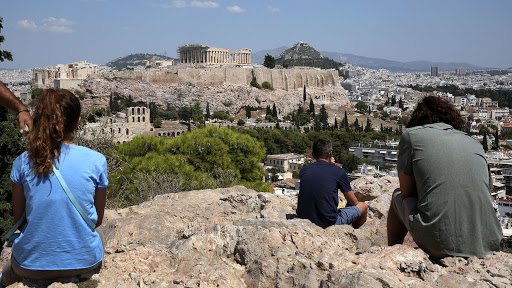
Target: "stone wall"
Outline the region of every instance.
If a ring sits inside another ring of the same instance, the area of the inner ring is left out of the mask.
[[[226,84],[250,85],[253,75],[260,84],[266,81],[272,84],[275,89],[290,91],[296,89],[301,89],[304,85],[307,87],[315,87],[319,88],[329,86],[334,86],[339,87],[339,81],[338,72],[334,70],[300,69],[262,69],[230,67],[225,68],[219,67],[201,67],[196,68],[175,68],[164,71],[120,71],[104,73],[95,77],[104,77],[110,79],[114,79],[118,78],[136,80],[160,85],[175,86],[183,85],[189,83],[194,85],[219,87]]]

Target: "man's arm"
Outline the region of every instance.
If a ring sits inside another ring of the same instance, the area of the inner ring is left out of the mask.
[[[28,126],[29,131],[32,130],[32,119],[29,112],[25,105],[23,105],[7,87],[0,81],[0,105],[5,107],[13,112],[18,113],[18,117],[20,128],[20,133],[22,133],[25,127],[25,125]]]
[[[357,206],[357,205],[359,202],[354,193],[352,192],[354,191],[343,192],[345,198],[347,202],[347,206]]]
[[[102,223],[104,214],[104,210],[106,205],[106,200],[107,188],[96,188],[95,193],[94,200],[94,204],[97,212],[98,218],[96,225],[96,227],[99,227]]]
[[[401,193],[401,194],[403,198],[412,197],[417,197],[416,183],[415,180],[414,176],[410,176],[399,172],[398,175]]]

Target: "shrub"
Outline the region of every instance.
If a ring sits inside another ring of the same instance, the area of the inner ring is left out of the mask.
[[[266,81],[265,80],[262,84],[262,88],[265,89],[270,90],[274,90],[274,89],[270,82]]]

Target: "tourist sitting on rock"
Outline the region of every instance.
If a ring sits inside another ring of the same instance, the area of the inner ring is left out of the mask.
[[[480,143],[461,131],[465,124],[460,114],[452,104],[439,97],[429,96],[422,99],[412,114],[406,130],[401,137],[398,156],[398,172],[400,187],[393,195],[387,222],[388,245],[402,244],[408,231],[418,246],[435,258],[442,258],[448,256],[458,256],[465,257],[476,256],[481,258],[493,251],[499,251],[502,231],[494,210],[490,193],[492,182],[485,153]]]
[[[106,188],[108,184],[106,159],[102,154],[87,148],[75,145],[71,140],[80,120],[81,106],[78,98],[69,91],[63,90],[47,89],[39,96],[33,116],[33,126],[29,136],[28,150],[15,159],[11,173],[13,210],[14,220],[27,219],[24,227],[20,227],[21,233],[13,242],[11,259],[5,266],[1,275],[1,285],[10,285],[25,278],[41,280],[72,277],[81,275],[92,270],[98,271],[103,259],[103,247],[100,237],[94,228],[101,225],[106,201]]]
[[[299,218],[308,219],[312,222],[321,227],[326,228],[332,225],[352,224],[354,228],[358,228],[366,222],[367,214],[367,204],[358,201],[351,189],[350,182],[347,174],[344,169],[335,165],[332,155],[332,142],[326,138],[319,138],[313,143],[312,153],[316,161],[304,167],[300,171],[300,189],[298,197],[298,204],[296,212]],[[347,202],[347,207],[339,208],[338,188],[342,191]]]

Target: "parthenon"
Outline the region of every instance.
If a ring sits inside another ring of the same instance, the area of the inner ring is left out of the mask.
[[[244,48],[240,50],[230,50],[222,48],[215,48],[205,45],[185,45],[179,47],[179,55],[181,64],[245,64],[251,64],[251,49]]]

